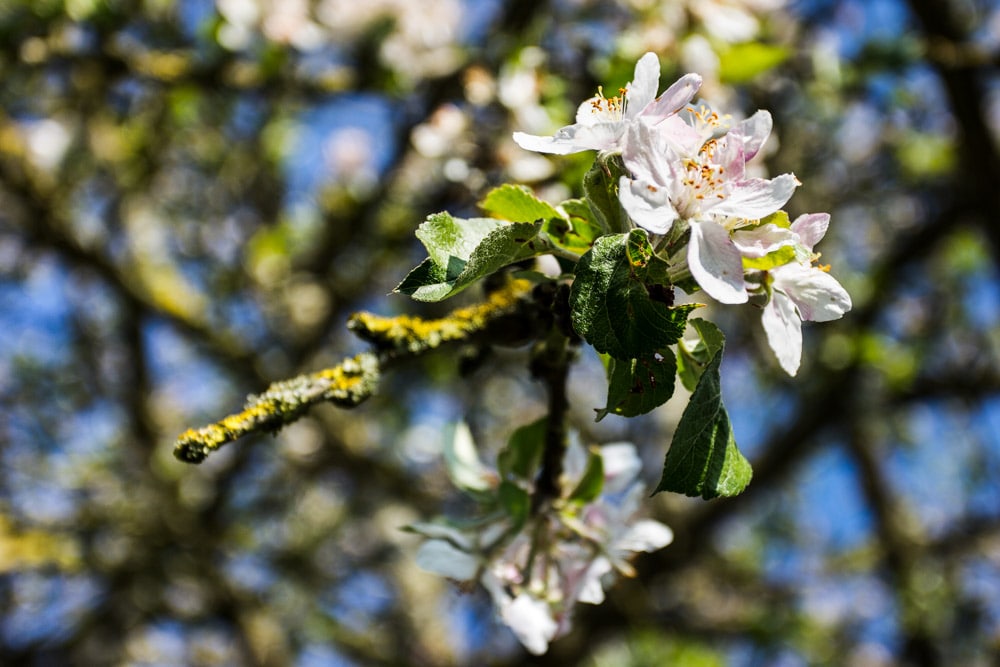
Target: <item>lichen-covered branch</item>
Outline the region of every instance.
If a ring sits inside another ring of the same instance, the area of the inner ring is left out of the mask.
[[[347,323],[348,328],[361,338],[375,345],[383,355],[393,357],[401,355],[414,355],[435,349],[443,344],[466,340],[481,334],[490,334],[494,342],[512,342],[512,338],[524,337],[517,334],[526,327],[516,326],[519,313],[523,314],[524,297],[529,293],[532,285],[529,281],[521,279],[511,279],[502,287],[492,292],[484,302],[456,310],[444,318],[428,320],[404,315],[392,317],[386,317],[364,312],[354,314]]]
[[[375,349],[344,360],[337,366],[274,383],[263,393],[249,397],[243,410],[210,425],[185,431],[175,442],[174,456],[184,462],[199,463],[220,446],[255,432],[274,432],[298,419],[315,404],[328,401],[341,407],[355,407],[375,393],[382,370],[391,362],[418,355],[438,348],[447,343],[465,342],[484,335],[494,342],[510,342],[510,331],[530,331],[532,327],[516,326],[518,320],[527,316],[531,282],[512,278],[481,303],[456,310],[443,318],[427,320],[409,316],[383,317],[367,313],[354,314],[348,324],[350,330],[374,345]]]
[[[180,460],[191,463],[200,463],[214,450],[229,442],[254,432],[265,431],[273,432],[301,417],[312,405],[327,401],[343,407],[354,407],[372,395],[376,389],[380,373],[378,357],[371,353],[362,353],[333,367],[272,384],[264,393],[250,396],[241,412],[228,416],[216,423],[197,429],[189,429],[180,435],[175,445],[174,454]]]

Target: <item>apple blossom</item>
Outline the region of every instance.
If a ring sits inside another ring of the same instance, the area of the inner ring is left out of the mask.
[[[626,443],[609,444],[589,452],[572,438],[565,455],[560,497],[541,505],[537,512],[522,522],[501,511],[494,511],[470,528],[437,523],[412,525],[409,529],[427,538],[418,551],[416,561],[421,568],[463,583],[478,580],[492,597],[499,618],[532,654],[546,653],[550,641],[570,631],[574,606],[578,602],[600,604],[604,599],[603,581],[614,571],[625,576],[635,575],[629,559],[638,552],[658,550],[671,542],[674,536],[668,527],[654,520],[636,518],[642,498],[646,495],[643,483],[636,480],[642,465],[633,445]],[[600,456],[602,479],[598,495],[588,501],[574,498],[572,492],[584,477],[592,456]],[[455,433],[467,460],[478,468],[478,459],[468,450],[471,442],[467,428],[461,427]],[[491,501],[479,488],[475,496],[487,506],[501,507],[498,495]],[[478,478],[494,480],[494,493],[499,494],[500,474]],[[467,492],[464,474],[455,481]],[[457,467],[451,466],[449,470],[454,480]],[[521,479],[518,483],[531,486],[530,480]]]
[[[635,224],[655,234],[667,234],[679,220],[689,226],[690,234],[686,259],[691,275],[710,296],[725,304],[745,303],[748,299],[743,277],[742,254],[730,233],[778,211],[790,198],[799,181],[790,173],[772,179],[746,178],[746,161],[757,153],[770,131],[770,115],[762,111],[720,136],[713,136],[719,120],[703,108],[697,113],[673,117],[658,125],[636,123],[629,127],[623,153],[624,164],[632,176],[622,176],[619,186],[620,202]]]
[[[656,123],[674,114],[691,100],[701,84],[701,77],[696,74],[687,74],[672,85],[661,95],[657,97],[660,74],[660,65],[657,55],[647,52],[636,64],[633,80],[615,96],[608,98],[602,92],[579,105],[575,124],[560,128],[552,138],[517,132],[513,135],[515,142],[526,150],[554,154],[567,154],[589,150],[608,152],[620,151],[627,129],[639,121]]]
[[[801,321],[823,322],[838,319],[852,307],[851,298],[837,280],[828,273],[828,267],[812,266],[812,248],[825,235],[829,222],[829,213],[800,215],[790,226],[797,239],[800,258],[767,271],[766,283],[770,298],[763,311],[762,322],[768,342],[783,369],[794,377],[800,365],[802,342]]]

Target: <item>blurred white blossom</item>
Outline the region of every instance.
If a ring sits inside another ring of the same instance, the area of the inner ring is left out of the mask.
[[[646,489],[636,479],[642,467],[633,445],[621,442],[587,450],[572,438],[565,457],[559,497],[537,505],[529,516],[518,517],[505,510],[503,485],[513,483],[533,499],[534,485],[530,478],[510,478],[481,464],[467,427],[460,425],[446,455],[450,477],[457,486],[477,498],[489,512],[470,528],[442,523],[420,524],[409,527],[426,538],[415,559],[423,569],[465,583],[477,579],[490,594],[500,619],[532,654],[546,653],[550,642],[570,630],[575,603],[599,604],[604,601],[604,585],[610,574],[635,575],[629,560],[638,552],[658,550],[673,541],[672,531],[660,522],[636,517]]]

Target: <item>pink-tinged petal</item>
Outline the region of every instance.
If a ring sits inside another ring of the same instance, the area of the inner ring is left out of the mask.
[[[668,137],[660,130],[660,126],[656,126],[640,121],[631,124],[626,134],[622,149],[623,162],[633,178],[637,180],[644,180],[659,186],[665,186],[676,194],[678,188],[683,189],[683,181],[687,175],[681,156],[675,151]]]
[[[655,234],[666,234],[679,216],[669,200],[669,192],[665,187],[659,186],[643,181],[631,180],[626,177],[622,177],[619,186],[619,201],[635,224]]]
[[[801,321],[793,303],[783,294],[779,292],[774,292],[771,300],[764,309],[762,316],[762,322],[769,345],[773,351],[782,369],[791,376],[796,375],[801,361],[802,338],[801,331]]]
[[[811,251],[815,246],[826,234],[830,220],[830,215],[826,212],[800,215],[791,225],[792,231],[798,235],[800,240],[801,244]]]
[[[479,569],[479,562],[475,557],[458,549],[447,542],[439,540],[429,540],[421,545],[416,554],[415,561],[418,566],[426,571],[459,581],[468,581],[475,578]]]
[[[648,52],[639,59],[636,65],[633,79],[627,86],[627,96],[626,100],[628,115],[632,117],[639,115],[655,99],[659,85],[660,73],[660,63],[658,57],[653,52]]]
[[[718,140],[712,161],[724,168],[724,174],[727,181],[736,184],[741,183],[745,177],[745,168],[746,160],[743,143],[739,134],[728,134]]]
[[[757,219],[765,217],[778,210],[789,200],[799,183],[793,174],[784,174],[772,179],[751,179],[735,184],[728,197],[712,208],[713,213],[748,219]]]
[[[732,235],[732,240],[743,256],[749,258],[762,258],[784,246],[793,246],[796,240],[794,234],[789,230],[769,223],[750,229],[742,229],[735,231]]]
[[[719,223],[709,220],[691,222],[691,235],[688,252],[688,264],[693,276],[702,289],[719,302],[726,304],[745,303],[748,299],[743,277],[742,261],[740,253],[729,237],[729,233]]]
[[[636,521],[628,529],[613,545],[616,550],[624,552],[651,552],[663,548],[673,541],[674,534],[669,527],[659,522],[649,519]]]
[[[643,109],[641,115],[654,121],[663,119],[675,113],[690,102],[702,84],[702,77],[697,74],[690,73],[683,76],[654,101]]]
[[[852,307],[851,297],[835,278],[828,273],[819,269],[798,264],[789,264],[774,271],[774,289],[784,292],[793,301],[799,312],[803,321],[823,322],[838,319]]]
[[[510,628],[529,652],[536,655],[544,654],[547,650],[549,643],[554,637],[559,626],[552,616],[549,606],[546,602],[534,598],[527,594],[522,593],[500,609],[500,615],[502,622]]]
[[[681,157],[692,157],[696,155],[704,143],[705,137],[694,127],[678,115],[673,115],[661,120],[653,119],[650,123],[662,141]]]
[[[765,110],[759,110],[755,114],[741,122],[738,127],[738,131],[743,137],[745,159],[748,161],[755,157],[771,133],[773,121],[769,112]]]
[[[634,179],[642,180],[661,185],[670,183],[673,176],[673,171],[670,167],[671,155],[661,136],[647,124],[640,122],[632,124],[628,129],[622,151],[622,158],[626,167]]]

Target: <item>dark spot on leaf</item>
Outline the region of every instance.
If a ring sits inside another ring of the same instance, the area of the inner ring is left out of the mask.
[[[648,294],[651,300],[664,304],[668,307],[672,307],[674,302],[674,293],[673,288],[658,284],[646,285]]]

